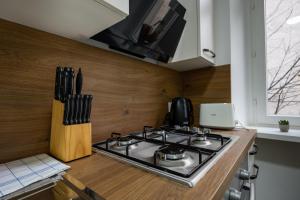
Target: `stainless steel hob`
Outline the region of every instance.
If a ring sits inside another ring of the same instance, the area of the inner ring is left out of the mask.
[[[192,187],[195,185],[216,162],[232,145],[238,138],[238,136],[228,136],[221,134],[213,133],[208,129],[202,130],[198,128],[176,127],[171,128],[167,127],[163,127],[156,129],[151,127],[145,126],[143,131],[133,133],[127,136],[123,136],[119,133],[112,133],[111,138],[93,145],[94,151],[102,153],[125,162],[142,168],[160,175],[162,175]]]

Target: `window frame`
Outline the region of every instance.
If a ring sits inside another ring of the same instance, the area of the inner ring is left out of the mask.
[[[298,128],[300,128],[300,116],[288,116],[282,115],[278,116],[274,115],[267,115],[267,103],[266,99],[267,95],[266,89],[267,85],[266,74],[266,64],[267,60],[266,51],[266,46],[267,38],[266,40],[265,21],[265,13],[266,7],[265,0],[252,0],[251,7],[250,22],[251,30],[251,58],[250,83],[251,81],[250,90],[251,101],[249,108],[250,117],[249,124],[258,126],[273,125],[277,125],[279,120],[284,119],[289,120],[291,126]]]

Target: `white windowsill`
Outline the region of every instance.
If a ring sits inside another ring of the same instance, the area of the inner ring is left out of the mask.
[[[252,129],[256,129],[257,131],[257,138],[261,138],[275,140],[286,141],[291,142],[295,142],[300,143],[300,130],[294,129],[290,129],[289,132],[285,133],[284,132],[280,132],[279,128],[261,127],[246,126],[248,127],[246,128]]]

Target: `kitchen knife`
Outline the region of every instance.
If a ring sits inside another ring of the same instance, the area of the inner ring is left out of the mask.
[[[70,107],[71,95],[67,95],[69,96],[67,97],[64,105],[64,115],[63,124],[66,125],[70,124],[70,117],[69,119],[70,113]]]
[[[91,95],[89,95],[88,102],[87,117],[87,122],[90,122],[91,111],[92,103],[93,96]]]
[[[73,68],[69,68],[69,72],[68,83],[68,94],[69,94],[73,95],[74,87],[74,76],[75,74]]]
[[[57,100],[61,100],[61,89],[63,68],[59,66],[56,69],[55,85],[55,99]]]
[[[78,95],[73,95],[74,99],[74,110],[73,119],[73,123],[75,124],[79,123],[77,122],[78,108]]]
[[[71,96],[70,99],[70,110],[69,114],[70,112],[69,119],[69,124],[74,124],[74,117],[75,111],[74,113],[75,104],[74,95],[69,95]]]
[[[62,102],[64,102],[69,94],[73,95],[73,78],[74,70],[70,67],[64,67],[63,80],[63,90],[62,88],[63,92],[63,95]]]
[[[81,116],[81,122],[83,123],[87,122],[87,118],[86,118],[88,106],[87,102],[88,100],[88,95],[83,95],[82,101],[83,103],[82,111]]]
[[[76,80],[76,94],[81,94],[83,81],[83,76],[81,70],[81,68],[79,68],[79,72],[77,73]]]
[[[61,102],[65,102],[65,100],[67,96],[67,92],[68,76],[68,68],[66,67],[64,67],[64,69],[62,77],[61,92],[62,96],[61,94]]]
[[[80,124],[82,123],[82,119],[83,105],[83,99],[82,95],[78,95],[78,100],[77,104],[78,102],[77,108],[78,106],[77,114],[76,119],[77,117],[77,123]]]
[[[70,67],[67,68],[67,72],[66,76],[67,74],[66,81],[66,98],[68,95],[72,95],[74,93],[72,92],[73,86],[73,76],[74,70]]]

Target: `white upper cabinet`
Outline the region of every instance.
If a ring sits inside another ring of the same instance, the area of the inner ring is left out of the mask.
[[[200,11],[198,17],[199,22],[200,22],[198,27],[199,29],[199,35],[200,37],[198,42],[199,46],[198,48],[200,52],[199,53],[202,57],[206,59],[212,63],[214,63],[214,36],[213,7],[213,0],[198,0],[199,4],[199,9]]]
[[[129,0],[95,0],[100,3],[101,3],[106,6],[113,10],[121,15],[125,16],[126,17],[129,13]]]
[[[182,71],[203,67],[210,66],[214,65],[215,61],[214,46],[214,24],[213,15],[214,17],[213,8],[213,0],[178,0],[186,9],[185,17],[186,23],[185,27],[178,46],[172,60],[168,65],[169,67],[177,70]]]
[[[186,24],[181,37],[175,53],[173,57],[172,62],[177,62],[183,60],[194,58],[198,56],[198,45],[197,41],[198,35],[198,31],[197,26],[198,28],[197,0],[177,0],[185,7],[186,11],[184,18],[186,20]]]
[[[0,18],[35,28],[41,30],[76,40],[84,41],[101,31],[124,19],[129,13],[129,0],[0,0]]]

